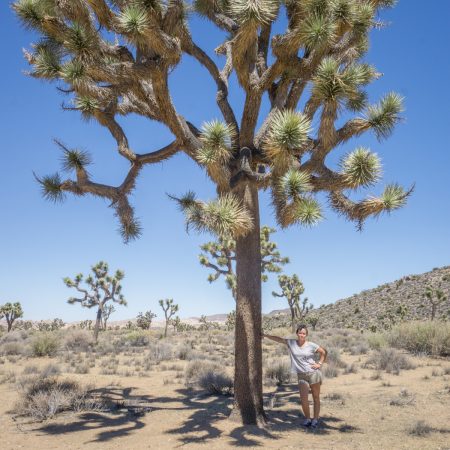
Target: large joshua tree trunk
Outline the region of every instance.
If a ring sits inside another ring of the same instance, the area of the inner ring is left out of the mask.
[[[262,386],[262,362],[261,331],[261,271],[260,234],[258,192],[256,187],[251,184],[246,184],[238,193],[246,207],[251,212],[254,222],[253,230],[245,236],[237,239],[236,244],[237,301],[236,307],[235,346],[235,366],[234,407],[230,418],[245,424],[265,424],[266,418],[263,407]]]
[[[98,336],[102,318],[102,308],[100,305],[97,312],[95,327],[94,328],[94,338],[96,344],[98,341]]]

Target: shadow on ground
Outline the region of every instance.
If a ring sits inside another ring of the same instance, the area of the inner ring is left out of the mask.
[[[199,394],[189,389],[176,389],[178,395],[173,397],[155,397],[139,395],[133,395],[134,387],[122,388],[114,386],[92,391],[92,395],[104,398],[106,406],[105,410],[85,412],[75,415],[73,421],[62,423],[45,424],[36,430],[42,433],[54,435],[91,430],[98,430],[97,437],[89,442],[106,442],[119,437],[124,437],[145,427],[143,416],[154,411],[161,410],[187,411],[188,416],[179,427],[168,430],[167,433],[177,436],[180,443],[184,444],[195,443],[203,443],[220,437],[223,433],[218,425],[221,421],[226,420],[231,411],[233,398],[229,396],[210,396]],[[331,432],[352,433],[361,431],[357,428],[337,417],[324,416],[318,429],[301,428],[302,417],[299,413],[298,391],[296,385],[279,388],[276,394],[265,394],[264,399],[269,420],[268,426],[262,429],[255,426],[237,426],[226,435],[232,439],[231,444],[238,447],[261,446],[261,438],[275,440],[280,437],[280,433],[300,430],[306,433],[325,435]]]

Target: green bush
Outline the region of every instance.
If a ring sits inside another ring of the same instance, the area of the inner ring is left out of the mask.
[[[379,350],[382,348],[386,347],[388,343],[385,335],[380,333],[374,333],[369,335],[368,334],[367,340],[369,347],[374,350]]]
[[[44,356],[51,356],[55,355],[59,348],[59,341],[58,337],[53,334],[46,333],[36,335],[32,342],[32,352],[33,356],[41,357]]]
[[[450,323],[435,321],[427,321],[425,322],[413,322],[403,323],[396,326],[387,334],[387,339],[390,345],[397,348],[401,348],[415,354],[424,354],[436,356],[450,356]]]
[[[265,372],[265,377],[275,382],[278,387],[290,381],[291,373],[291,369],[289,361],[285,359],[277,359],[269,362],[266,367]]]

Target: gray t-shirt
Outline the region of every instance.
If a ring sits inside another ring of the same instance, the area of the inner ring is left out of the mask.
[[[291,360],[291,372],[298,373],[311,373],[318,369],[312,369],[311,364],[315,364],[314,354],[319,347],[320,346],[312,342],[307,341],[301,348],[296,339],[285,339],[289,349]]]

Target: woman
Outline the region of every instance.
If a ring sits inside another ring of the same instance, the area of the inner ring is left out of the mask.
[[[297,373],[301,403],[302,408],[305,418],[303,425],[307,427],[317,428],[320,409],[320,388],[322,381],[322,374],[320,368],[326,359],[327,350],[312,342],[307,341],[308,331],[306,325],[302,324],[298,326],[296,331],[297,339],[286,339],[275,336],[268,335],[263,333],[261,337],[270,339],[276,342],[282,343],[287,345],[290,353],[291,361],[291,371]],[[311,389],[314,405],[314,415],[313,420],[311,420],[309,403],[308,399],[309,389]],[[320,357],[318,363],[314,359],[314,353],[319,353]]]

